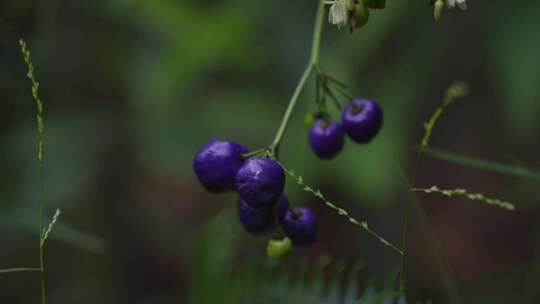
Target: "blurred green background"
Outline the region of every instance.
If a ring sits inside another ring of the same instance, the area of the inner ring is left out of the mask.
[[[46,213],[48,219],[59,206],[63,213],[46,249],[49,303],[222,303],[225,291],[216,292],[234,270],[264,263],[267,237],[254,237],[244,232],[234,216],[235,195],[210,195],[198,183],[192,171],[192,158],[209,139],[232,139],[255,149],[270,143],[294,88],[308,59],[316,1],[70,0],[2,0],[0,10],[0,268],[37,265],[37,194],[38,184],[34,106],[17,40],[23,37],[29,44],[46,108]],[[309,149],[302,117],[314,108],[314,81],[310,81],[295,112],[281,150],[281,161],[359,219],[367,219],[373,229],[399,244],[404,206],[411,196],[404,176],[411,172],[415,149],[423,134],[423,124],[440,102],[444,90],[453,80],[462,79],[471,85],[471,95],[452,106],[436,126],[431,143],[433,147],[540,171],[540,71],[537,59],[540,52],[540,1],[469,1],[469,11],[450,11],[436,24],[429,1],[389,1],[386,10],[372,12],[368,25],[352,34],[325,23],[320,62],[325,72],[349,84],[351,95],[377,99],[384,109],[385,125],[378,138],[365,147],[348,141],[343,152],[333,161],[319,161]],[[463,303],[538,303],[540,299],[540,189],[538,181],[490,172],[424,157],[419,164],[417,186],[462,187],[513,202],[518,210],[510,212],[458,198],[419,195],[452,269]],[[292,275],[324,254],[332,255],[332,265],[344,265],[344,277],[358,261],[363,265],[356,288],[363,290],[371,281],[377,286],[399,266],[399,256],[328,209],[290,180],[286,189],[293,203],[312,205],[319,219],[320,236],[316,245],[296,251],[276,267]],[[426,240],[426,226],[413,215],[409,237],[408,295],[412,299],[445,303],[446,296],[435,257]],[[0,303],[37,303],[40,290],[36,273],[0,274]],[[272,303],[302,303],[289,297]]]

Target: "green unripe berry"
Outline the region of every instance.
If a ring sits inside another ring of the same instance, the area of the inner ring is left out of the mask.
[[[309,113],[305,115],[304,123],[306,128],[311,128],[311,127],[314,122],[316,117],[315,116],[313,113]]]
[[[278,258],[287,255],[291,252],[292,248],[292,244],[291,240],[287,237],[285,237],[281,239],[271,239],[268,241],[267,250],[267,256],[273,258]]]

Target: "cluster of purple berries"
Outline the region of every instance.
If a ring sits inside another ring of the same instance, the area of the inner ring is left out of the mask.
[[[345,141],[345,132],[354,141],[360,143],[367,143],[375,137],[381,128],[383,123],[383,114],[379,105],[374,101],[366,99],[355,98],[342,110],[342,124],[329,118],[317,118],[313,123],[309,132],[309,142],[312,149],[316,155],[323,159],[330,159],[339,153],[343,148]]]
[[[241,222],[247,231],[254,234],[260,234],[274,230],[278,221],[284,232],[294,245],[307,245],[313,243],[317,236],[317,225],[314,213],[308,208],[304,207],[290,208],[287,196],[283,193],[285,184],[285,172],[281,165],[276,161],[266,156],[256,156],[245,158],[244,155],[249,151],[246,147],[231,141],[221,141],[215,140],[208,143],[196,156],[194,160],[194,170],[200,182],[209,192],[216,193],[233,190],[239,194],[238,205],[238,215]]]

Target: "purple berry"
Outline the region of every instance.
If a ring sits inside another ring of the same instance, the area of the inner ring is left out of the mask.
[[[284,221],[283,220],[285,216],[286,211],[289,210],[289,204],[288,197],[285,195],[287,194],[282,194],[277,204],[277,217],[280,223]]]
[[[281,224],[286,234],[292,241],[294,245],[308,245],[315,242],[317,237],[317,224],[315,215],[308,207],[297,207],[286,211],[283,220]]]
[[[375,137],[381,128],[383,123],[383,114],[381,109],[375,101],[364,99],[356,98],[344,108],[342,115],[343,128],[350,137],[355,141],[361,143],[367,143]]]
[[[239,170],[236,175],[236,189],[243,200],[247,203],[256,208],[263,209],[267,209],[275,205],[283,192],[285,184],[285,173],[282,167],[277,161],[264,157],[257,157],[246,160],[244,164]]]
[[[309,133],[309,142],[313,151],[322,159],[329,159],[333,157],[342,150],[344,143],[344,133],[342,129],[341,124],[335,121],[330,121],[322,119],[317,119],[312,126]]]
[[[195,172],[199,180],[206,190],[215,193],[222,192],[233,188],[236,174],[244,162],[241,155],[249,151],[243,146],[231,141],[225,141],[213,140],[208,143],[196,156],[193,163]]]
[[[249,232],[253,234],[260,234],[266,232],[272,231],[275,225],[275,222],[273,210],[263,210],[252,207],[241,199],[238,199],[238,207],[237,209],[239,218],[245,229]]]

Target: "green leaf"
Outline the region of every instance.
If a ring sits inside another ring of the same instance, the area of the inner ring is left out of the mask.
[[[535,181],[540,182],[540,172],[528,169],[522,166],[505,164],[464,155],[433,148],[427,148],[422,150],[422,154],[445,161],[458,164],[475,168],[508,175],[521,178],[524,178]]]

